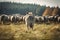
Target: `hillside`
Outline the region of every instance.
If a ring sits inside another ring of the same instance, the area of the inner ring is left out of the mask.
[[[27,4],[17,3],[5,2],[0,2],[0,14],[3,14],[1,13],[6,14],[16,14],[14,13],[26,14],[26,12],[32,11],[35,15],[36,14],[42,15],[42,14],[44,11],[46,7],[47,6],[42,6],[34,4]],[[40,12],[40,10],[41,10],[41,11]]]
[[[35,4],[28,4],[16,3],[12,2],[14,3],[8,2],[0,2],[0,14],[16,14],[17,13],[25,15],[26,13],[31,11],[32,12],[36,15],[42,16],[51,15],[53,16],[58,14],[59,16],[60,14],[60,9],[57,5],[57,7],[49,7],[51,6],[46,7],[45,5],[43,6],[42,6]]]

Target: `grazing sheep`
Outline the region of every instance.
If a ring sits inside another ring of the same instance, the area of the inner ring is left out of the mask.
[[[58,23],[60,23],[60,15],[58,18]]]
[[[1,20],[2,24],[9,24],[9,16],[4,14],[2,15],[1,16]]]

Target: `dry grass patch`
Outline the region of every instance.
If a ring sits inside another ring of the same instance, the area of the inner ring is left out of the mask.
[[[45,24],[36,24],[34,25],[34,29],[33,30],[29,30],[28,32],[26,25],[25,24],[15,25],[14,24],[8,25],[0,25],[0,39],[7,40],[52,40],[53,39],[54,40],[54,38],[58,39],[60,37],[60,24],[53,24],[53,23],[49,25]],[[58,27],[59,29],[58,31],[57,31]],[[58,38],[56,37],[57,34]],[[55,29],[56,27],[57,29]],[[56,32],[56,35],[55,34]],[[53,35],[53,36],[52,37],[52,35]],[[59,35],[59,36],[58,37],[58,35]]]

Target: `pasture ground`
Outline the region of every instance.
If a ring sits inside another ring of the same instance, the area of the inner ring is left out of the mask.
[[[17,25],[13,24],[8,25],[4,25],[0,24],[0,40],[60,40],[60,24],[56,24],[52,23],[48,25],[46,24],[36,24],[34,25],[34,29],[33,30],[29,29],[31,30],[27,30],[27,28],[25,24],[21,24]]]

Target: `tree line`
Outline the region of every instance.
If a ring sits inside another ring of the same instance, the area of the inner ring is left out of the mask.
[[[54,7],[52,8],[44,6],[46,5],[43,6],[35,4],[28,4],[16,3],[12,2],[14,3],[8,2],[0,2],[0,14],[16,14],[16,13],[25,15],[27,12],[32,12],[36,15],[42,16],[43,14],[43,16],[46,15],[50,15],[52,13],[47,12],[49,11],[53,11],[52,9],[56,10],[56,11],[58,10]],[[55,11],[54,10],[53,15],[54,15]],[[58,8],[59,9],[60,11],[60,8]],[[48,11],[46,11],[47,9]],[[59,13],[60,13],[60,12],[59,11]],[[56,14],[57,14],[57,13],[56,12]]]

